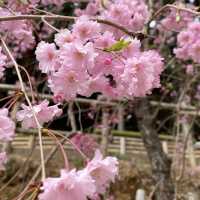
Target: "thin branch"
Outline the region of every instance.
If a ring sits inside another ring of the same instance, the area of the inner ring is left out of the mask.
[[[69,21],[73,21],[77,18],[76,17],[70,16],[52,15],[12,15],[8,16],[6,16],[0,17],[0,22],[3,21],[8,21],[23,20],[42,20],[42,18],[45,18],[47,20],[58,20]]]
[[[47,20],[52,20],[69,21],[73,21],[77,19],[77,17],[70,16],[54,15],[14,15],[12,16],[6,16],[0,17],[0,22],[3,21],[7,21],[24,20],[43,20],[45,18]],[[130,36],[133,37],[137,37],[141,39],[145,38],[146,37],[145,34],[144,34],[140,32],[133,32],[129,30],[123,26],[120,25],[110,21],[102,19],[94,18],[91,19],[99,23],[108,25],[118,29]]]
[[[42,21],[48,26],[52,29],[57,32],[60,32],[60,30],[55,27],[48,22],[47,22],[45,18],[42,18]]]
[[[21,76],[20,70],[18,65],[10,51],[5,42],[1,37],[1,40],[2,44],[10,58],[13,63],[14,67],[15,67],[20,84],[21,89],[24,95],[28,105],[29,106],[31,110],[37,126],[39,138],[40,150],[41,161],[42,169],[42,179],[44,182],[46,175],[45,171],[44,156],[42,140],[42,135],[41,128],[42,128],[38,120],[32,105],[28,95],[25,88],[22,77]]]
[[[184,7],[182,7],[172,4],[166,4],[166,5],[162,7],[153,15],[152,19],[154,19],[161,14],[164,10],[172,8],[176,9],[180,11],[185,11],[190,13],[196,16],[200,15],[200,12]]]

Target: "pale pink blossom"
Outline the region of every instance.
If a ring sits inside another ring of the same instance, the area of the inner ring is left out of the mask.
[[[190,12],[185,11],[183,10],[179,10],[178,13],[176,8],[170,8],[170,10],[167,16],[162,20],[161,21],[161,29],[165,30],[164,31],[168,30],[169,31],[171,30],[176,31],[180,31],[184,29],[190,23],[194,20],[194,14],[193,14]],[[184,8],[186,8],[188,7],[183,4],[179,5],[180,6]],[[187,9],[193,9],[194,7],[192,6]]]
[[[98,14],[99,10],[101,7],[101,0],[97,0],[93,1],[89,1],[89,2],[86,7],[85,9],[75,9],[75,12],[73,12],[77,15],[76,16],[86,15],[91,16],[96,16],[94,15]]]
[[[74,99],[78,93],[85,90],[85,83],[88,78],[89,75],[87,74],[86,70],[81,72],[81,77],[80,75],[80,71],[79,73],[77,69],[76,71],[71,68],[63,67],[61,67],[58,71],[51,76],[49,78],[49,86],[53,92],[54,94],[54,96],[58,96],[63,99],[70,100]]]
[[[87,67],[95,65],[94,64],[95,58],[98,54],[96,53],[94,48],[93,43],[90,42],[84,45],[81,44],[77,42],[75,42],[73,43],[65,44],[63,47],[60,51],[60,55],[59,55],[61,62],[63,65],[69,67],[67,66],[73,67],[74,70],[79,71],[79,72],[83,70],[83,71],[87,70]]]
[[[54,117],[57,117],[61,115],[62,114],[62,110],[58,108],[58,105],[51,106],[47,106],[49,105],[49,103],[46,99],[39,104],[33,106],[33,109],[37,118],[41,125],[52,120],[53,120]],[[24,104],[21,105],[23,106],[21,106],[23,110],[18,111],[16,115],[17,120],[22,122],[22,127],[25,128],[35,128],[37,127],[35,119],[32,111],[30,107]]]
[[[194,71],[194,66],[190,64],[191,65],[187,65],[186,68],[186,73],[189,75],[193,75],[195,70]]]
[[[142,55],[134,57],[133,57],[127,60],[125,66],[124,72],[121,75],[121,84],[124,88],[127,93],[127,96],[132,96],[139,97],[144,96],[149,93],[150,93],[152,88],[156,88],[160,87],[160,75],[164,68],[163,67],[162,57],[155,51],[147,51],[140,54]]]
[[[33,27],[32,23],[28,20],[12,20],[14,21],[10,21],[0,22],[0,33],[2,34],[7,33],[6,36],[6,42],[10,44],[12,44],[12,52],[13,50],[15,56],[20,58],[21,56],[22,58],[22,54],[28,50],[33,49],[35,46],[35,38],[33,34]],[[0,16],[13,16],[13,13],[7,9],[3,8],[0,8]],[[16,13],[15,11],[15,15],[21,15],[22,13],[17,11]]]
[[[107,157],[103,159],[103,157],[100,151],[98,150],[96,150],[94,158],[89,162],[88,163],[85,169],[85,170],[89,172],[92,177],[95,181],[95,183],[97,190],[96,192],[100,194],[105,192],[105,191],[108,187],[110,183],[115,181],[115,179],[118,174],[118,160],[114,157]]]
[[[47,178],[43,183],[43,193],[39,195],[39,200],[87,200],[87,197],[92,197],[94,194],[96,190],[95,186],[94,181],[89,174],[85,171],[84,170],[80,171],[73,170],[69,171],[61,170],[61,174],[60,177],[56,178]]]
[[[57,69],[59,68],[59,63],[57,61],[57,52],[56,47],[54,43],[48,44],[50,43],[46,43],[43,41],[39,43],[35,52],[37,60],[39,61],[39,69],[44,73],[48,73],[53,72]]]
[[[61,47],[67,43],[71,43],[74,39],[74,37],[71,32],[71,31],[68,30],[68,29],[64,29],[59,32],[60,33],[55,34],[55,43],[60,47]]]
[[[87,16],[81,16],[81,18],[80,16],[74,25],[73,24],[73,29],[72,33],[76,39],[77,39],[82,42],[84,42],[88,40],[91,40],[98,36],[99,36],[100,32],[100,24],[94,21],[89,20]]]
[[[15,134],[15,124],[8,116],[8,109],[4,108],[2,109],[0,109],[0,140],[5,141],[11,141],[13,138]]]
[[[98,145],[94,138],[91,135],[82,133],[76,133],[71,139],[71,140],[84,154],[88,157],[89,157],[93,156],[96,149],[97,149]]]
[[[116,41],[116,40],[113,33],[108,31],[106,31],[99,37],[95,38],[95,44],[94,42],[95,47],[102,49],[112,46]]]
[[[179,33],[177,37],[178,48],[174,49],[174,53],[175,53],[177,58],[184,60],[192,60],[197,63],[200,63],[200,39],[199,35],[200,27],[200,22],[191,22],[193,23],[189,23],[187,28]]]
[[[142,30],[145,24],[148,20],[149,16],[148,8],[146,4],[143,0],[131,0],[133,1],[125,0],[116,0],[107,4],[107,9],[103,9],[101,13],[101,16],[105,19],[126,27],[130,30],[135,32],[138,31]],[[120,38],[124,34],[118,29],[108,26],[105,28],[108,30],[112,30],[112,31],[116,37]]]
[[[19,0],[9,0],[8,2],[7,0],[8,7],[13,10],[16,11],[23,13],[29,13],[33,10],[30,8],[37,6],[40,0],[28,0],[28,2],[21,0],[17,1]]]

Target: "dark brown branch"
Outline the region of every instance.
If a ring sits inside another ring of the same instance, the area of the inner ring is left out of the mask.
[[[142,137],[145,148],[148,155],[149,160],[151,164],[153,178],[156,186],[157,185],[158,185],[156,190],[155,193],[155,199],[158,200],[170,200],[174,199],[174,187],[173,182],[171,178],[171,161],[168,157],[164,152],[157,132],[155,130],[153,126],[153,121],[152,114],[150,111],[150,107],[149,102],[146,98],[139,100],[138,99],[137,106],[133,106],[135,107],[135,112],[138,122],[139,128],[142,133]]]

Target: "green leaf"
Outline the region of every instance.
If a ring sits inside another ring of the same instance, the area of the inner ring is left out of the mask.
[[[176,22],[180,22],[181,21],[181,17],[179,13],[177,13],[176,16]]]
[[[111,46],[104,49],[104,51],[110,52],[114,51],[115,52],[120,51],[128,47],[131,42],[132,41],[128,40],[120,39],[120,40],[116,42],[116,43]]]

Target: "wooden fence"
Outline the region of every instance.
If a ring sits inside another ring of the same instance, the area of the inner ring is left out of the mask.
[[[125,155],[146,155],[146,152],[141,138],[137,137],[129,137],[113,136],[113,137],[109,139],[108,148],[108,152],[112,154]],[[27,135],[27,136],[21,134],[17,134],[11,144],[13,149],[22,149],[26,150],[31,149],[32,143],[32,137]],[[173,156],[176,151],[175,146],[175,141],[171,140],[162,139],[162,143],[164,151],[170,156]],[[52,147],[56,145],[55,141],[50,137],[48,136],[43,136],[43,143],[44,149],[49,150],[47,149],[52,149]],[[200,149],[194,149],[193,155],[195,156],[195,159],[200,159]],[[72,149],[72,147],[67,141],[64,147],[67,149]],[[38,138],[37,137],[35,138],[36,144],[36,148],[39,148]],[[93,133],[93,137],[98,138],[99,138],[98,141],[100,141],[100,135],[95,134],[95,136]],[[186,157],[190,157],[190,152],[186,149]]]

